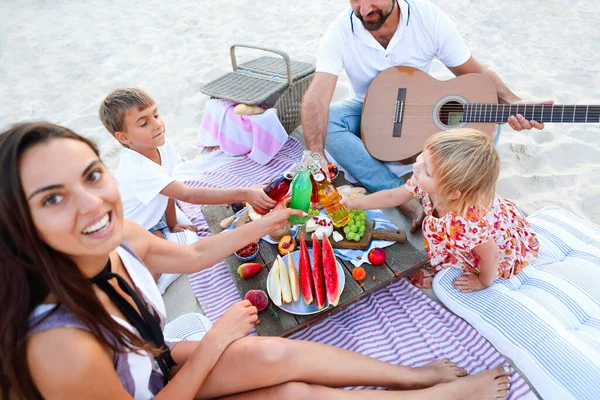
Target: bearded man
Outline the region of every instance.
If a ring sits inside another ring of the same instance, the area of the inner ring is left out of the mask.
[[[521,100],[508,89],[496,73],[481,65],[471,54],[457,28],[447,15],[436,6],[424,0],[350,0],[350,8],[339,15],[329,28],[321,40],[318,52],[315,76],[302,101],[302,124],[308,149],[321,155],[323,164],[326,165],[325,148],[335,161],[372,192],[397,187],[405,183],[401,178],[367,152],[361,139],[360,129],[361,115],[364,97],[370,83],[379,72],[394,66],[409,66],[430,73],[434,59],[438,59],[456,76],[471,73],[485,74],[495,85],[500,103],[516,103]],[[338,77],[343,69],[347,73],[351,88],[350,99],[330,105]],[[422,208],[415,199],[400,208],[412,220],[411,231],[416,231],[420,226],[424,216]],[[522,115],[510,116],[508,123],[514,130],[533,129],[543,129],[543,123],[526,120]],[[551,104],[551,100],[542,103]]]

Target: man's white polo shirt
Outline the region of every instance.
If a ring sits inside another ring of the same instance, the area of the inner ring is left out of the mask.
[[[317,58],[316,71],[329,73],[338,76],[345,69],[351,84],[351,97],[363,101],[367,89],[370,83],[378,73],[388,68],[401,65],[415,67],[429,74],[435,57],[448,67],[459,66],[468,60],[471,54],[457,28],[447,15],[436,6],[423,0],[398,0],[397,4],[401,11],[401,18],[397,30],[385,50],[364,27],[362,23],[351,9],[343,12],[331,25],[321,40]]]

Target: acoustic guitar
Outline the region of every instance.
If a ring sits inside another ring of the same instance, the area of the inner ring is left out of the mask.
[[[600,123],[600,105],[498,104],[497,93],[494,85],[488,77],[480,74],[468,74],[446,81],[440,81],[415,68],[399,66],[387,69],[378,74],[371,83],[366,94],[362,111],[361,130],[362,139],[367,150],[373,157],[383,161],[392,161],[405,160],[414,156],[421,151],[426,140],[435,133],[455,128],[470,127],[492,135],[496,129],[496,124],[505,123],[511,115],[522,114],[526,119],[547,123]]]

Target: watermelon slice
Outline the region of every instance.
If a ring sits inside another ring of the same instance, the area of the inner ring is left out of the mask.
[[[312,304],[313,300],[313,295],[314,289],[312,275],[311,276],[310,260],[309,255],[303,235],[297,235],[300,236],[300,245],[299,268],[299,275],[301,294],[305,303],[308,305]]]
[[[312,236],[313,251],[312,266],[312,272],[315,290],[315,300],[318,311],[325,307],[326,293],[325,283],[323,269],[321,248],[319,240],[315,233]]]
[[[340,298],[340,292],[338,270],[335,257],[330,243],[327,237],[323,235],[322,246],[322,257],[323,269],[327,298],[330,306],[338,306]]]

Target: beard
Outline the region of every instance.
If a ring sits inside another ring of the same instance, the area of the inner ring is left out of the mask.
[[[389,11],[385,13],[381,10],[377,9],[370,12],[368,15],[370,17],[378,16],[376,17],[378,18],[367,21],[365,21],[363,16],[358,12],[356,12],[356,16],[362,23],[366,30],[371,31],[375,31],[380,29],[384,24],[393,11],[395,6],[396,0],[393,0]]]

